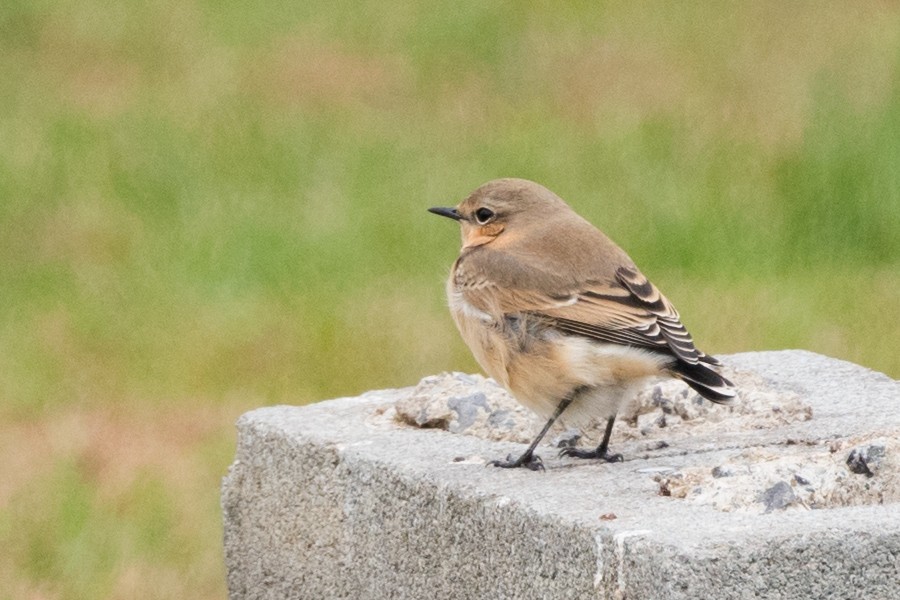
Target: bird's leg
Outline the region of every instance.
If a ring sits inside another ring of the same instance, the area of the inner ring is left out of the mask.
[[[513,459],[511,454],[507,456],[506,461],[493,460],[487,463],[489,465],[504,468],[513,468],[524,467],[534,471],[543,470],[544,468],[542,459],[533,453],[537,446],[553,424],[562,413],[571,403],[574,397],[574,392],[561,401],[554,413],[547,422],[537,436],[531,443],[525,452],[518,459]]]
[[[563,456],[579,458],[596,458],[604,460],[606,462],[622,462],[624,457],[620,454],[611,454],[608,450],[609,443],[615,419],[615,415],[608,419],[603,439],[598,447],[593,450],[583,450],[571,447],[563,448],[558,455]]]

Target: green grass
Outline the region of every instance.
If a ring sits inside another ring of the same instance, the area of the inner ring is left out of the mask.
[[[715,353],[798,347],[822,352],[900,376],[900,163],[900,9],[776,2],[665,7],[652,4],[523,6],[507,2],[298,3],[190,2],[56,2],[13,0],[0,5],[0,379],[0,471],[12,473],[0,486],[0,580],[12,582],[0,598],[223,597],[216,486],[233,453],[233,421],[244,410],[266,404],[297,403],[409,384],[440,369],[476,370],[445,312],[442,282],[457,251],[458,232],[423,209],[454,203],[489,178],[523,176],[546,184],[618,241],[677,305],[702,348]]]

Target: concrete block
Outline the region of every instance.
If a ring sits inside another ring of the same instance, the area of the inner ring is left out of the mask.
[[[783,351],[720,356],[741,380],[743,409],[701,405],[680,387],[650,386],[613,434],[612,446],[626,461],[609,464],[558,458],[549,444],[540,448],[546,472],[485,468],[485,461],[520,451],[536,423],[507,402],[503,391],[479,376],[448,375],[424,380],[415,388],[382,391],[300,407],[266,407],[246,414],[238,421],[239,449],[222,487],[227,578],[231,598],[390,598],[743,599],[900,598],[900,382],[853,364],[802,351]],[[561,428],[552,436],[558,444],[573,443],[582,434]]]

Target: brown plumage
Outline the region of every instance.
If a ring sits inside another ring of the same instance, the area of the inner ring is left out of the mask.
[[[579,423],[595,416],[608,419],[605,441],[594,452],[566,449],[564,455],[621,459],[606,452],[612,425],[619,407],[650,377],[679,377],[709,400],[725,404],[735,396],[732,384],[711,367],[719,362],[697,349],[673,305],[643,275],[623,250],[546,188],[522,179],[497,179],[478,188],[455,208],[433,208],[432,212],[455,219],[461,224],[462,249],[446,285],[451,311],[462,336],[482,368],[526,406],[550,420],[522,458],[493,462],[496,466],[541,468],[540,460],[532,451],[557,416]]]

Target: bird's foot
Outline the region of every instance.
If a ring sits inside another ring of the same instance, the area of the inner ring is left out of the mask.
[[[600,448],[589,450],[580,449],[572,447],[565,447],[559,453],[559,457],[567,457],[587,459],[599,459],[605,462],[623,462],[624,459],[621,453],[611,453],[605,449],[601,450]]]
[[[533,471],[541,471],[545,469],[541,457],[530,452],[526,452],[517,459],[513,459],[512,454],[508,455],[506,461],[494,460],[488,462],[487,465],[503,468],[516,468],[523,467]]]

